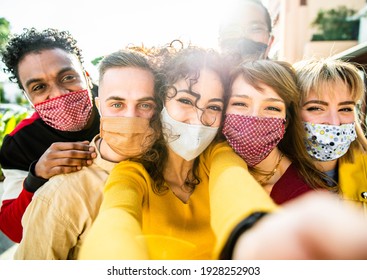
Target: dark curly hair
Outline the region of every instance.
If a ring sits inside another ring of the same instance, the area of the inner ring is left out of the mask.
[[[10,39],[2,54],[2,60],[5,65],[4,72],[10,74],[9,80],[17,83],[20,89],[23,89],[19,79],[18,67],[19,63],[24,57],[26,55],[32,52],[37,52],[41,50],[53,49],[58,48],[64,50],[69,53],[76,55],[81,63],[83,63],[83,58],[80,50],[76,44],[77,42],[68,31],[61,31],[49,28],[42,31],[38,31],[34,28],[29,29],[25,28],[22,34],[14,34]]]

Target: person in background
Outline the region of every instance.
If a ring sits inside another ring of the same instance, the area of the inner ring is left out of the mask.
[[[22,219],[23,231],[23,238],[15,253],[15,259],[75,259],[93,221],[97,215],[102,199],[102,192],[104,184],[110,172],[117,163],[124,160],[133,159],[144,162],[154,160],[154,143],[161,133],[159,114],[162,107],[156,100],[160,83],[153,65],[144,54],[126,49],[109,54],[102,60],[99,66],[99,91],[95,101],[101,117],[101,125],[100,134],[93,139],[91,145],[95,147],[97,154],[93,164],[77,172],[54,176],[36,192]]]
[[[21,218],[35,191],[52,177],[58,174],[64,174],[78,171],[84,166],[90,166],[96,156],[95,148],[90,146],[89,142],[99,131],[99,120],[98,113],[93,103],[91,88],[92,84],[90,77],[83,67],[81,50],[77,46],[76,41],[69,32],[52,29],[48,29],[41,31],[32,28],[26,29],[21,34],[12,36],[2,54],[2,60],[6,67],[5,71],[10,74],[10,80],[16,82],[36,111],[32,116],[24,120],[9,134],[5,136],[0,152],[0,162],[5,179],[3,185],[4,190],[0,214],[0,229],[13,241],[20,242],[22,234]]]
[[[300,101],[300,114],[307,134],[305,140],[307,151],[315,163],[317,168],[333,179],[328,181],[344,199],[362,207],[367,215],[367,176],[366,170],[367,158],[366,154],[367,148],[367,141],[362,129],[357,107],[364,100],[365,87],[358,68],[352,63],[330,58],[323,59],[309,59],[300,61],[294,64],[298,79],[298,86],[301,92]]]
[[[260,0],[234,0],[225,5],[230,8],[229,9],[228,13],[220,24],[218,41],[219,49],[229,57],[233,59],[240,59],[252,57],[252,58],[257,59],[268,58],[268,55],[274,40],[272,33],[272,21],[269,12]]]
[[[297,88],[295,72],[291,65],[285,62],[266,60],[255,60],[242,63],[233,73],[231,77],[230,96],[222,131],[230,145],[235,151],[248,164],[250,172],[270,195],[276,203],[281,204],[290,200],[311,190],[328,189],[327,185],[324,181],[323,173],[315,168],[305,149],[304,142],[304,132],[303,125],[300,119],[298,107],[299,93]]]
[[[164,58],[161,72],[166,77],[161,96],[164,107],[161,113],[164,139],[155,170],[144,170],[142,165],[132,162],[121,162],[112,170],[104,188],[104,197],[99,214],[91,228],[81,249],[78,259],[218,259],[231,254],[232,243],[228,240],[234,239],[239,231],[257,220],[266,212],[274,210],[276,206],[267,194],[249,173],[246,164],[226,143],[215,140],[221,124],[224,106],[226,102],[227,74],[224,61],[216,51],[193,47],[187,47]]]

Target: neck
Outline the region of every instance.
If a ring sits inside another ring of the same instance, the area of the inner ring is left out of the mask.
[[[185,160],[181,157],[175,153],[169,148],[168,149],[168,158],[164,174],[165,179],[168,180],[172,178],[177,181],[178,178],[178,183],[182,182],[182,184],[185,180],[187,176],[189,170],[193,168],[193,166],[194,160],[188,161]]]
[[[187,202],[191,194],[190,190],[185,184],[189,173],[192,174],[192,171],[194,160],[188,161],[185,160],[172,151],[169,147],[168,150],[168,158],[164,172],[164,177],[166,182],[169,186],[171,190],[179,199],[185,203]]]
[[[255,166],[255,170],[253,174],[255,178],[264,188],[268,193],[270,193],[274,185],[281,177],[285,172],[291,163],[291,162],[277,147],[261,162]]]
[[[278,148],[274,148],[270,153],[268,156],[255,166],[255,169],[266,172],[270,172],[273,170],[279,159],[282,154],[279,150]]]
[[[117,163],[121,161],[128,159],[114,152],[101,137],[96,141],[96,145],[98,149],[100,154],[103,159],[108,161]]]
[[[338,160],[336,159],[337,160],[327,161],[322,161],[314,160],[315,165],[318,170],[322,172],[326,172],[334,169],[338,166],[337,165]]]

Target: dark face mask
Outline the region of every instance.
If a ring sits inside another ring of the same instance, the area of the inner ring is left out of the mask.
[[[231,39],[227,39],[222,41],[220,46],[222,50],[223,53],[230,54],[234,54],[241,57],[242,59],[244,58],[265,59],[265,53],[268,47],[268,45],[260,42],[256,42],[250,39],[244,38],[233,38]]]

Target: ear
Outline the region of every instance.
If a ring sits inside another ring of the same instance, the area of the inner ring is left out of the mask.
[[[101,115],[100,106],[100,99],[97,97],[94,98],[94,99],[96,107],[98,111],[100,116],[103,116]]]
[[[22,89],[23,94],[33,109],[35,108],[33,103],[30,99],[30,98],[24,89],[23,91]]]
[[[272,35],[269,36],[268,44],[267,44],[268,46],[266,50],[265,57],[268,57],[270,50],[274,41],[274,36]]]
[[[93,87],[92,79],[91,78],[88,72],[86,71],[84,71],[84,74],[89,88],[92,89]]]

